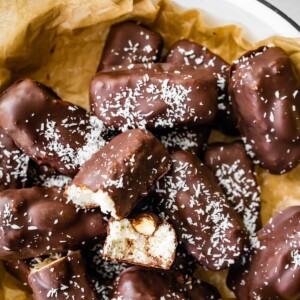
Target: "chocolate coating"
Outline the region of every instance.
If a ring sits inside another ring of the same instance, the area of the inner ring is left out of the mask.
[[[33,187],[33,188],[14,190],[9,190],[0,192],[0,258],[5,260],[22,259],[50,254],[56,252],[65,252],[72,249],[76,249],[86,243],[96,240],[105,235],[106,225],[100,213],[96,211],[89,211],[77,210],[72,203],[67,203],[59,189],[53,188],[41,188]]]
[[[182,150],[190,152],[197,155],[203,150],[204,145],[207,141],[209,137],[210,133],[210,128],[207,126],[202,126],[199,128],[189,128],[185,127],[175,128],[172,130],[165,132],[154,133],[159,139],[166,148],[171,152],[178,150]]]
[[[140,300],[149,299],[153,300],[168,299],[178,299],[185,300],[186,298],[184,292],[180,291],[180,287],[173,273],[169,272],[165,272],[149,268],[135,267],[130,267],[121,273],[114,283],[115,289],[112,298],[115,299],[123,299]]]
[[[150,132],[139,129],[133,129],[120,134],[114,138],[104,147],[92,156],[92,158],[84,164],[82,168],[72,182],[70,186],[74,185],[83,189],[89,189],[96,193],[99,189],[108,194],[114,204],[115,212],[115,217],[120,218],[126,217],[132,209],[142,197],[146,196],[154,183],[158,179],[168,172],[171,163],[169,154],[165,148]]]
[[[229,202],[241,216],[246,227],[250,234],[254,234],[261,227],[260,212],[260,190],[256,180],[253,164],[247,154],[243,144],[238,142],[228,144],[210,145],[206,152],[204,160],[206,165],[209,166],[214,173]]]
[[[59,300],[72,299],[89,299],[93,300],[97,299],[95,294],[88,279],[88,275],[86,271],[86,268],[81,256],[80,251],[76,251],[43,267],[36,271],[32,271],[28,277],[31,288],[32,288],[35,300],[55,299]]]
[[[90,103],[92,112],[106,124],[114,128],[124,131],[131,128],[168,129],[178,126],[184,126],[192,127],[211,122],[215,117],[217,110],[217,87],[215,77],[207,70],[196,70],[190,66],[177,66],[170,64],[151,64],[146,67],[142,65],[137,65],[131,70],[122,69],[115,71],[107,71],[96,74],[91,81],[90,90]]]
[[[27,176],[29,157],[22,152],[14,143],[12,139],[6,134],[4,130],[0,126],[0,191],[7,190],[5,189],[21,188],[25,183]]]
[[[238,125],[248,152],[253,157],[259,162],[261,166],[276,174],[281,174],[290,170],[298,164],[300,159],[300,81],[287,54],[281,48],[275,47],[271,48],[263,47],[254,51],[246,53],[232,66],[229,88],[235,113],[238,119]]]
[[[112,26],[108,35],[102,55],[98,70],[99,71],[108,67],[120,65],[127,66],[131,64],[155,62],[159,60],[160,55],[163,45],[163,40],[159,33],[153,31],[142,25],[126,21]]]
[[[166,57],[166,62],[171,63],[193,66],[198,69],[205,69],[211,72],[217,78],[218,94],[218,113],[215,122],[218,126],[219,129],[227,131],[229,133],[236,133],[236,119],[233,113],[231,104],[228,97],[229,66],[229,64],[220,57],[212,52],[207,48],[201,45],[191,41],[184,39],[176,42],[171,48]]]
[[[105,134],[105,128],[102,122],[95,117],[91,116],[83,109],[70,103],[56,98],[54,93],[48,88],[36,81],[29,79],[26,79],[15,82],[12,86],[2,93],[0,100],[0,125],[22,151],[39,164],[44,164],[54,167],[60,174],[74,176],[78,171],[79,167],[95,152],[106,143],[103,137]]]
[[[267,225],[258,232],[258,239],[261,245],[253,250],[247,263],[234,266],[230,269],[227,282],[229,286],[240,300],[247,299],[261,299],[268,300],[279,299],[292,300],[300,299],[300,227],[300,206],[287,207],[285,210],[280,212],[271,219]]]
[[[173,164],[170,172],[157,183],[156,191],[161,198],[161,203],[176,231],[179,238],[189,253],[195,257],[198,261],[210,270],[220,270],[225,268],[234,263],[241,255],[247,244],[247,233],[239,216],[229,204],[226,199],[213,174],[197,157],[190,153],[182,151],[176,151],[171,156]]]

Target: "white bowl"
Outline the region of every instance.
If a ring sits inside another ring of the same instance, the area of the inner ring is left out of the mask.
[[[293,38],[300,36],[300,29],[298,25],[281,12],[271,5],[267,4],[264,0],[202,0],[174,0],[172,1],[184,8],[195,8],[203,11],[203,17],[206,24],[210,26],[222,26],[230,24],[234,24],[244,29],[245,33],[245,39],[253,43],[271,36],[276,35]]]

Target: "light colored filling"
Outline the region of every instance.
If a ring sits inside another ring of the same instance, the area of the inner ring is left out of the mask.
[[[133,263],[166,269],[170,267],[173,261],[177,244],[175,232],[172,226],[165,222],[159,226],[153,235],[149,236],[138,233],[132,226],[131,222],[127,219],[122,219],[124,220],[110,222],[109,231],[103,250],[103,255],[110,259]]]
[[[101,211],[105,214],[111,214],[114,218],[118,218],[118,216],[116,216],[115,205],[114,203],[107,193],[102,191],[103,190],[98,190],[97,192],[93,192],[93,191],[87,188],[82,188],[75,185],[71,185],[66,189],[66,193],[69,201],[72,201],[74,204],[79,206],[83,208],[98,207],[100,207]]]
[[[65,258],[63,255],[61,258],[61,255],[52,255],[54,256],[50,256],[42,260],[41,260],[35,264],[33,268],[32,267],[30,273],[34,273],[44,268],[44,267],[51,266],[49,265],[54,264]]]

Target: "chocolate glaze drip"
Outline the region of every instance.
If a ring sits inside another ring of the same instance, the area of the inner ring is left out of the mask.
[[[169,129],[178,126],[185,126],[192,127],[211,122],[215,117],[217,110],[217,87],[215,77],[207,70],[196,70],[190,66],[176,66],[172,64],[151,64],[146,66],[142,65],[137,65],[132,69],[122,69],[115,71],[107,71],[96,74],[91,81],[90,90],[90,103],[92,112],[106,124],[122,131],[132,128],[165,129]]]
[[[239,300],[260,299],[269,300],[278,299],[293,300],[300,299],[300,220],[300,206],[289,207],[275,215],[258,233],[258,240],[260,244],[257,248],[253,249],[249,257],[241,263],[232,267],[229,273],[227,283]]]
[[[176,231],[179,238],[189,253],[195,257],[198,261],[209,269],[214,270],[219,270],[224,269],[238,260],[244,249],[247,244],[247,233],[243,224],[239,216],[228,203],[212,172],[204,165],[200,161],[197,157],[190,153],[182,151],[176,151],[171,156],[173,164],[169,173],[158,182],[156,191],[161,198],[161,203]]]
[[[70,176],[75,175],[78,171],[80,166],[95,152],[106,143],[104,138],[106,131],[105,127],[102,122],[95,117],[90,115],[83,109],[68,102],[58,99],[54,93],[48,88],[36,81],[29,79],[25,79],[16,82],[12,86],[2,93],[0,100],[0,125],[22,151],[39,164],[46,164],[56,169],[59,173]]]
[[[256,50],[246,53],[232,66],[229,88],[234,110],[238,120],[238,125],[240,130],[249,155],[255,158],[261,166],[276,174],[281,174],[286,172],[298,165],[300,158],[300,82],[289,58],[281,48],[276,47],[270,48],[266,47],[262,47]]]
[[[153,31],[142,25],[126,21],[112,26],[108,35],[102,55],[98,70],[99,71],[108,67],[121,65],[126,66],[137,63],[141,63],[158,62],[163,45],[163,40],[159,33]]]
[[[88,242],[91,242],[104,236],[106,231],[106,224],[101,215],[98,211],[85,211],[76,209],[72,203],[67,203],[62,195],[62,191],[56,188],[43,188],[33,187],[33,188],[14,190],[8,190],[0,193],[0,258],[5,260],[24,259],[59,252],[65,252],[71,249],[76,249]]]

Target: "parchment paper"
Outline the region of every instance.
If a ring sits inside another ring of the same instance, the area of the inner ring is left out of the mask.
[[[231,62],[245,52],[258,46],[272,43],[283,48],[291,58],[300,76],[300,38],[290,39],[279,37],[272,37],[255,45],[251,45],[243,39],[243,33],[241,29],[233,25],[215,28],[207,27],[202,20],[200,12],[195,10],[183,11],[166,1],[152,0],[47,0],[40,1],[31,0],[0,0],[0,90],[4,90],[7,86],[19,78],[30,77],[38,80],[51,87],[64,99],[88,108],[88,92],[89,82],[96,70],[110,25],[123,20],[130,19],[140,21],[161,33],[165,41],[165,51],[176,41],[182,38],[189,38],[206,46],[214,52],[222,56],[226,61]],[[264,224],[278,210],[291,205],[300,204],[300,167],[287,174],[278,176],[268,174],[265,170],[258,169],[258,177],[262,191],[262,216]],[[29,295],[20,288],[20,283],[5,272],[0,261],[0,299],[9,300],[21,300],[30,299]],[[207,271],[202,268],[197,271],[197,275],[202,279],[215,283],[221,291],[224,297],[232,296],[224,284],[226,271],[216,273]],[[227,141],[229,138],[214,133],[213,140]]]

